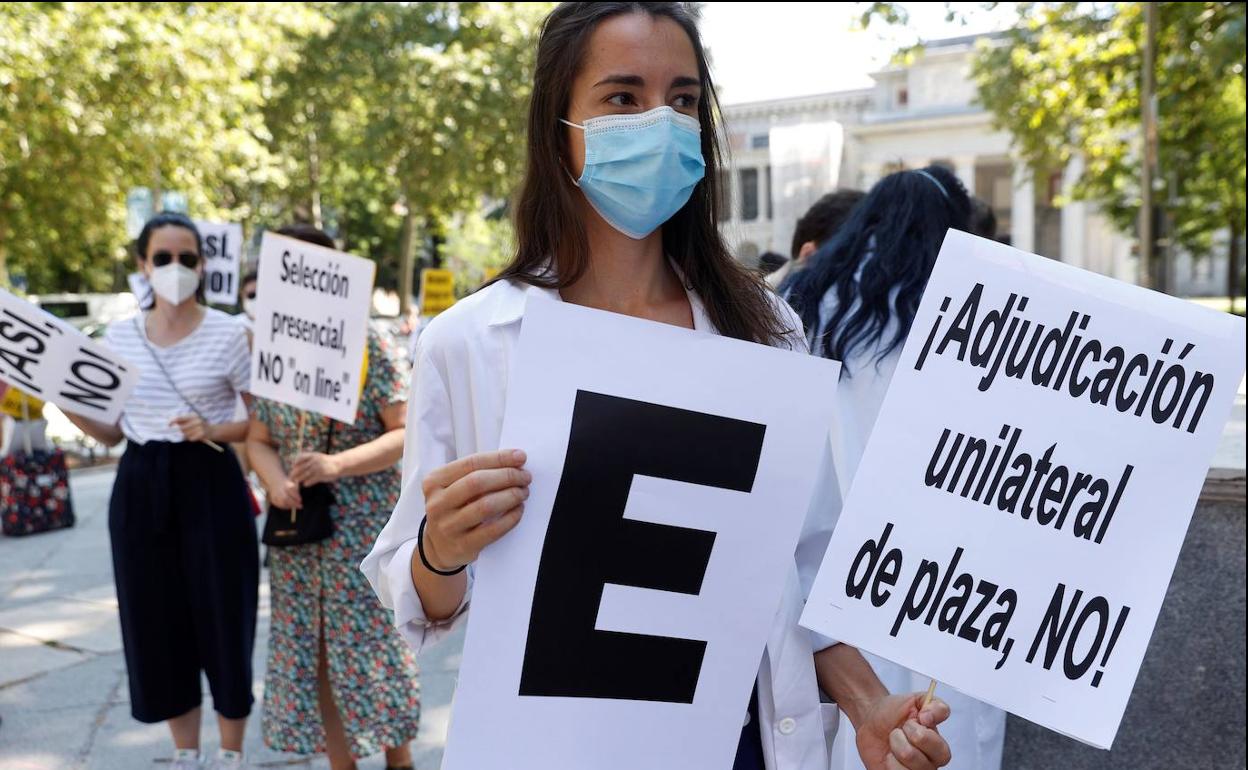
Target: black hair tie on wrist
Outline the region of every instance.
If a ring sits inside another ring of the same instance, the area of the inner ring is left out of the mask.
[[[433,573],[443,576],[452,576],[464,571],[467,565],[462,565],[452,570],[441,570],[431,565],[426,555],[423,542],[425,529],[427,518],[422,518],[418,532],[418,551],[420,559],[424,568]]]

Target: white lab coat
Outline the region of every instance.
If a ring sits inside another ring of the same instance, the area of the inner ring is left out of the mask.
[[[462,605],[448,622],[429,623],[410,578],[410,563],[424,511],[421,481],[425,474],[462,456],[499,448],[508,379],[527,298],[530,293],[544,293],[558,301],[557,292],[501,280],[466,298],[434,319],[421,334],[413,362],[413,383],[409,400],[401,496],[393,515],[361,566],[383,604],[394,611],[397,628],[415,650],[444,637],[467,613],[472,587],[472,567],[468,571],[468,590]],[[796,624],[831,533],[830,519],[809,515],[779,610],[773,624],[758,677],[759,707],[764,756],[768,770],[828,770],[831,746],[840,714],[835,704],[821,704],[813,664],[813,651],[829,645]],[[689,292],[696,330],[714,331],[699,297]],[[776,300],[796,331],[789,344],[805,350],[800,321],[786,303]],[[835,493],[835,478],[821,480],[822,487]]]
[[[837,394],[838,437],[837,472],[847,482],[843,484],[842,495],[847,494],[900,357],[900,346],[881,358],[880,353],[896,331],[896,321],[894,316],[880,338],[883,342],[856,349],[843,363],[844,375],[839,384]],[[935,692],[951,706],[952,716],[938,728],[950,746],[953,757],[948,770],[1000,770],[1005,730],[1005,712],[969,697],[942,684]],[[894,693],[925,691],[930,683],[930,678],[863,651],[864,655],[888,690]],[[849,719],[843,718],[833,749],[832,770],[864,770],[855,745],[855,734]],[[820,308],[819,329],[823,334],[837,306],[835,290],[826,293]],[[839,519],[840,502],[837,498],[835,510],[823,509]]]

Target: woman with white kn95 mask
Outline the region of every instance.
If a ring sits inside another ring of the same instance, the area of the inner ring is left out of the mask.
[[[128,442],[116,472],[109,510],[109,528],[132,715],[141,723],[167,722],[174,743],[173,770],[200,769],[201,671],[207,675],[220,730],[220,747],[210,767],[233,770],[243,766],[242,749],[246,720],[252,707],[252,661],[257,611],[259,568],[257,536],[244,477],[229,443],[244,441],[248,422],[234,418],[237,400],[249,387],[250,358],[246,331],[233,317],[202,305],[203,260],[200,235],[192,221],[182,214],[163,212],[147,222],[137,240],[137,261],[153,290],[152,303],[136,316],[111,323],[103,341],[140,371],[139,381],[115,425],[69,414],[81,430],[108,446]]]

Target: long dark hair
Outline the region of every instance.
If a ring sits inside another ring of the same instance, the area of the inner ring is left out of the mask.
[[[148,258],[147,254],[151,236],[155,230],[166,227],[179,227],[189,231],[196,237],[196,250],[202,263],[203,257],[203,244],[202,237],[197,227],[189,217],[182,213],[171,211],[163,211],[150,218],[145,224],[135,242],[136,259],[141,262],[146,262]],[[197,302],[203,304],[205,300],[204,282],[202,275],[195,295]],[[141,310],[149,310],[155,306],[155,293],[153,290],[147,302],[141,306]]]
[[[790,277],[782,290],[812,332],[819,328],[819,305],[827,292],[836,291],[836,309],[822,336],[812,344],[813,351],[842,362],[856,350],[880,341],[894,312],[898,323],[895,334],[883,344],[878,357],[882,358],[905,341],[947,229],[967,229],[971,209],[966,189],[954,174],[939,165],[924,169],[896,172],[879,181],[858,204],[843,227],[811,257],[807,268]]]
[[[331,236],[313,225],[305,223],[293,223],[275,230],[276,234],[307,242],[327,248],[336,250],[337,246]]]
[[[778,315],[763,283],[734,259],[717,229],[721,202],[717,187],[722,157],[715,125],[719,110],[694,15],[683,2],[569,2],[558,5],[544,21],[538,47],[528,123],[527,170],[515,206],[516,255],[499,276],[547,288],[561,288],[576,282],[588,267],[589,249],[585,227],[578,217],[577,190],[563,169],[566,147],[559,120],[566,117],[572,84],[582,61],[587,41],[599,22],[621,14],[642,13],[674,20],[687,33],[696,55],[702,95],[698,108],[705,173],[687,203],[662,226],[663,249],[684,274],[688,286],[698,293],[714,326],[723,335],[766,344],[777,342],[790,330]],[[544,274],[541,268],[553,258],[556,275]]]

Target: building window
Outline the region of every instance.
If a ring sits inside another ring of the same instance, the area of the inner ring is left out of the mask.
[[[766,189],[765,193],[766,199],[766,217],[769,221],[774,219],[774,213],[773,204],[774,198],[772,184],[772,166],[767,166],[765,171],[766,179]]]
[[[769,149],[769,134],[758,134],[751,137],[751,149]]]
[[[740,197],[741,201],[740,218],[744,221],[754,221],[758,219],[759,213],[759,174],[757,168],[740,169]]]
[[[898,107],[908,107],[908,90],[906,87],[902,87],[897,90],[896,102]]]

